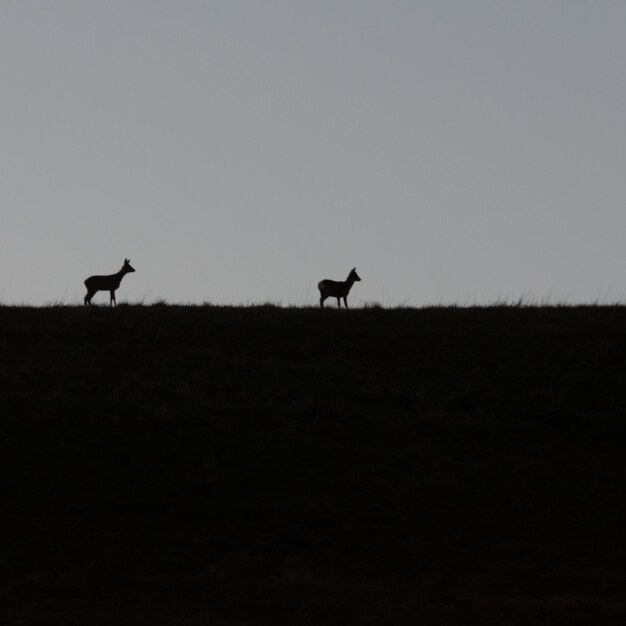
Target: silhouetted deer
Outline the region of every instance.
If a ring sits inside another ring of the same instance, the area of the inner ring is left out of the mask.
[[[124,264],[120,271],[115,274],[109,275],[97,275],[89,277],[84,281],[87,291],[84,300],[85,305],[90,305],[91,300],[95,293],[99,291],[110,291],[110,306],[116,305],[115,292],[120,285],[122,278],[128,273],[136,271],[130,264],[129,259],[125,259]]]
[[[361,280],[356,272],[356,268],[353,268],[345,281],[336,281],[328,279],[324,279],[318,283],[318,288],[320,292],[320,306],[323,308],[325,300],[329,297],[335,297],[337,300],[339,308],[341,307],[341,299],[342,297],[346,308],[348,308],[347,301],[347,296],[354,283]]]

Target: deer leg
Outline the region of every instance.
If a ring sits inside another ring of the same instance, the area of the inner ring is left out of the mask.
[[[339,308],[341,308],[341,301],[340,297],[337,297],[338,307]]]
[[[92,291],[88,290],[87,293],[84,298],[84,302],[85,306],[90,306],[90,303],[92,298],[95,293],[96,292]]]
[[[114,289],[113,291],[112,289],[110,292],[110,306],[116,306],[115,293]]]
[[[323,308],[324,308],[324,302],[326,298],[325,296],[321,295],[320,298],[320,307]]]
[[[344,296],[343,301],[344,299],[344,304],[346,309],[348,309],[347,300],[347,296]]]

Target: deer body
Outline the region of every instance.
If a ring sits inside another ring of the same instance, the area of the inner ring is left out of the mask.
[[[353,268],[345,281],[336,281],[328,279],[324,279],[318,283],[318,288],[320,292],[320,306],[323,308],[325,300],[329,297],[333,297],[337,299],[338,307],[341,308],[341,299],[343,299],[346,310],[348,308],[347,301],[347,296],[354,283],[361,280],[356,272],[356,268]]]
[[[115,274],[109,275],[95,275],[86,279],[84,283],[87,289],[87,293],[84,298],[85,305],[89,306],[92,298],[97,291],[110,291],[110,306],[116,305],[115,292],[120,285],[122,278],[128,273],[136,271],[130,264],[129,259],[125,259],[124,264],[120,271]]]

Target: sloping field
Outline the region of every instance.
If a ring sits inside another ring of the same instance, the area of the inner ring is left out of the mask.
[[[626,624],[625,572],[626,310],[618,307],[361,310],[154,306],[112,308],[0,308],[0,446],[2,478],[0,585],[0,623],[8,625],[297,624]]]

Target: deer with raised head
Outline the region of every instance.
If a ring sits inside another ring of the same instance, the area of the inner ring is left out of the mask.
[[[338,307],[341,308],[341,299],[343,299],[346,309],[348,308],[347,301],[347,296],[354,283],[361,280],[356,271],[356,268],[353,268],[345,281],[336,281],[328,279],[324,279],[318,283],[318,288],[320,292],[320,306],[324,308],[324,301],[329,297],[333,297],[337,299]]]
[[[123,267],[116,274],[108,275],[95,275],[86,279],[84,283],[87,289],[87,293],[84,298],[85,305],[89,306],[92,298],[97,291],[110,291],[110,306],[116,305],[115,292],[120,285],[122,278],[128,273],[136,271],[130,264],[129,259],[125,259]]]

